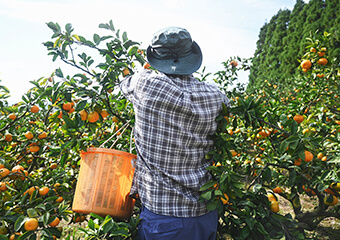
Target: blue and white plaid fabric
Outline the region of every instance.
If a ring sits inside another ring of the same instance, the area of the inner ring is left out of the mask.
[[[198,202],[201,186],[211,180],[211,176],[206,169],[212,162],[205,159],[205,155],[213,145],[213,141],[208,137],[216,131],[217,125],[215,120],[222,108],[222,102],[230,106],[229,99],[214,85],[200,82],[191,75],[187,76],[168,76],[163,73],[150,70],[145,70],[140,73],[127,77],[121,84],[121,90],[134,107],[136,120],[134,132],[137,151],[137,164],[131,190],[131,194],[137,193],[145,207],[156,214],[180,217],[194,217],[208,213],[205,203]]]

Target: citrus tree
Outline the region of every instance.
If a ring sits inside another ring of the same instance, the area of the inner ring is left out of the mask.
[[[100,37],[95,33],[93,43],[81,36],[72,34],[73,29],[70,24],[66,25],[65,31],[61,31],[59,24],[47,23],[53,31],[52,42],[44,43],[54,60],[59,59],[81,70],[72,76],[65,76],[60,68],[50,75],[31,82],[34,86],[22,98],[21,102],[12,106],[8,106],[5,100],[1,102],[1,124],[0,128],[1,138],[0,166],[1,194],[1,238],[20,239],[52,239],[62,237],[63,231],[58,221],[64,222],[63,226],[84,221],[86,216],[71,211],[71,207],[79,169],[80,151],[86,151],[88,147],[99,147],[105,142],[104,147],[113,147],[125,151],[135,151],[131,142],[131,127],[122,128],[127,121],[133,126],[133,116],[132,107],[117,89],[117,85],[123,76],[133,71],[135,60],[144,63],[143,54],[138,49],[138,43],[127,39],[126,33],[120,34],[114,30],[112,23],[99,25],[114,32],[114,36]],[[87,232],[101,240],[103,236],[118,235],[127,236],[132,235],[136,228],[131,227],[133,223],[117,227],[112,225],[114,219],[103,219],[95,214],[89,222],[90,231]],[[102,64],[95,64],[97,68],[91,69],[94,60],[84,52],[75,55],[73,51],[75,45],[80,47],[84,46],[96,49],[105,60]],[[106,40],[106,50],[98,48],[99,43]],[[105,229],[95,229],[100,222],[105,225]],[[76,55],[79,60],[74,60]]]
[[[135,239],[138,222],[138,200],[131,219],[122,220],[92,214],[86,215],[72,212],[71,207],[80,165],[80,153],[90,147],[107,147],[135,153],[132,131],[134,116],[132,105],[120,94],[119,83],[123,77],[136,71],[139,67],[150,68],[144,59],[144,50],[140,49],[139,43],[128,39],[126,32],[121,33],[111,22],[98,26],[111,33],[107,36],[92,35],[90,39],[75,33],[70,23],[63,29],[56,23],[47,23],[53,33],[52,40],[44,43],[53,61],[61,61],[74,68],[74,74],[68,76],[59,67],[49,76],[30,82],[34,85],[22,98],[21,102],[11,106],[7,105],[8,90],[2,86],[0,129],[0,155],[1,225],[0,239],[53,239],[57,238],[74,239]],[[313,230],[325,217],[338,217],[339,207],[335,204],[339,196],[340,182],[338,174],[339,150],[339,104],[338,95],[339,63],[337,59],[327,59],[329,33],[318,39],[314,36],[308,39],[307,53],[301,61],[301,75],[296,76],[294,86],[281,86],[266,80],[261,88],[249,93],[240,85],[230,90],[230,86],[237,80],[237,71],[250,69],[250,59],[232,58],[223,63],[224,69],[214,75],[215,81],[233,102],[231,109],[223,108],[223,113],[216,119],[219,123],[218,131],[213,137],[216,145],[205,157],[215,163],[209,168],[215,179],[203,186],[201,200],[208,202],[208,209],[218,209],[220,216],[218,235],[222,240],[227,234],[235,239],[274,239],[287,238],[304,239],[304,229]],[[304,208],[301,202],[301,196],[310,196],[317,204],[314,210]],[[292,204],[293,213],[284,215],[280,210],[280,199],[285,199]],[[197,76],[203,82],[212,74],[203,72]]]
[[[326,33],[318,38],[312,35],[307,41],[306,53],[301,60],[301,74],[296,76],[293,86],[286,86],[276,85],[272,81],[264,79],[261,89],[250,92],[239,92],[235,91],[227,93],[234,103],[233,107],[229,111],[225,108],[224,115],[219,116],[220,128],[215,137],[216,148],[208,153],[206,157],[214,159],[215,165],[208,168],[214,173],[215,179],[203,187],[204,193],[201,198],[209,201],[209,208],[219,210],[222,222],[219,229],[219,234],[227,233],[236,239],[279,239],[284,236],[288,239],[305,239],[305,230],[315,230],[319,223],[326,218],[331,217],[340,218],[338,202],[340,186],[339,171],[339,135],[340,128],[339,123],[339,59],[327,59],[328,45],[330,34]],[[278,196],[291,204],[292,212],[282,216],[279,208],[280,204]],[[315,209],[308,209],[302,204],[301,198],[307,196],[314,202]],[[232,61],[225,62],[227,75],[235,71]]]

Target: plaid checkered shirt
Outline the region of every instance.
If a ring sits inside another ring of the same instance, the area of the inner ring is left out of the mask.
[[[148,210],[161,215],[181,217],[193,217],[202,215],[207,213],[206,204],[198,201],[201,192],[199,190],[201,186],[211,180],[211,176],[206,169],[212,162],[205,159],[205,154],[213,147],[213,141],[208,137],[215,132],[217,127],[216,119],[222,108],[222,102],[230,106],[229,100],[215,85],[200,82],[191,75],[187,76],[169,76],[163,73],[148,70],[143,71],[127,78],[121,83],[121,91],[133,105],[136,119],[134,132],[137,152],[137,163],[130,194],[138,193],[142,203]]]

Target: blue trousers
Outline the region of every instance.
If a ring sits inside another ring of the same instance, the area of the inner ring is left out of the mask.
[[[140,218],[141,220],[138,229],[138,239],[141,240],[216,240],[216,236],[218,221],[218,214],[216,210],[201,216],[195,217],[181,218],[177,217],[167,216],[160,215],[153,213],[144,207],[142,207]]]

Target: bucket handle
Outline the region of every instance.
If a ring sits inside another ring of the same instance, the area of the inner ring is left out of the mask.
[[[123,130],[119,136],[117,137],[116,141],[112,144],[110,148],[112,148],[116,143],[122,136],[126,129],[130,126],[129,124],[131,120],[130,120],[127,122],[118,130],[109,138],[103,143],[100,146],[100,148],[104,147],[105,144],[115,136],[122,130]],[[132,138],[130,138],[130,151],[131,153],[132,142],[131,144]]]

